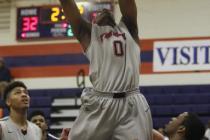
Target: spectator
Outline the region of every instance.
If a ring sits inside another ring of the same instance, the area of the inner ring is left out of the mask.
[[[24,83],[23,83],[19,81],[14,81],[7,85],[7,86],[4,91],[4,100],[9,109],[9,118],[5,120],[0,122],[0,139],[3,140],[41,140],[41,132],[40,128],[35,125],[27,120],[27,111],[29,107],[30,101],[30,99],[27,88]]]
[[[41,128],[42,132],[42,139],[40,140],[57,140],[60,138],[57,138],[48,132],[48,127],[49,129],[45,115],[42,111],[38,110],[37,110],[33,112],[32,112],[30,116],[29,115],[29,120],[37,125]]]
[[[10,71],[6,66],[3,58],[0,58],[0,82],[9,82],[13,79],[12,78]]]

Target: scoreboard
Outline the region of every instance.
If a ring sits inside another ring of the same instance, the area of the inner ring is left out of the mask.
[[[48,5],[48,6],[26,7],[17,8],[17,27],[16,38],[18,41],[31,40],[40,40],[59,39],[63,39],[70,38],[74,37],[71,26],[70,25],[66,20],[63,10],[59,5]],[[93,21],[97,14],[100,10],[105,8],[110,10],[111,11],[112,11],[112,7],[111,3],[94,3],[85,2],[81,3],[77,3],[77,5],[81,15],[87,20],[91,22]]]

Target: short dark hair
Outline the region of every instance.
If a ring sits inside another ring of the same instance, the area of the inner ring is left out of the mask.
[[[28,119],[31,121],[31,119],[35,116],[40,115],[44,117],[46,119],[44,112],[40,110],[36,110],[32,112],[30,113],[32,114],[30,114]]]
[[[185,127],[186,128],[185,133],[185,139],[188,140],[202,140],[203,137],[205,132],[205,127],[204,125],[195,113],[188,113],[188,114],[183,122],[183,124]]]
[[[14,81],[10,83],[5,87],[4,92],[3,98],[5,102],[6,102],[8,95],[14,88],[18,87],[22,87],[26,89],[28,88],[26,86],[23,82],[19,81]]]

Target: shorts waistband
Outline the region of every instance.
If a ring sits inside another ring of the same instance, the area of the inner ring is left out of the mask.
[[[92,90],[97,94],[103,96],[109,96],[115,98],[123,98],[127,96],[135,93],[139,93],[139,89],[137,88],[129,90],[126,91],[118,92],[119,91],[115,92],[104,92],[93,89]]]

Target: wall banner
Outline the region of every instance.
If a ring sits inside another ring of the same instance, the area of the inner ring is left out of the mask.
[[[210,70],[210,39],[206,39],[202,40],[183,40],[163,41],[156,41],[154,42],[153,53],[153,72],[163,72],[184,71],[197,71]]]

